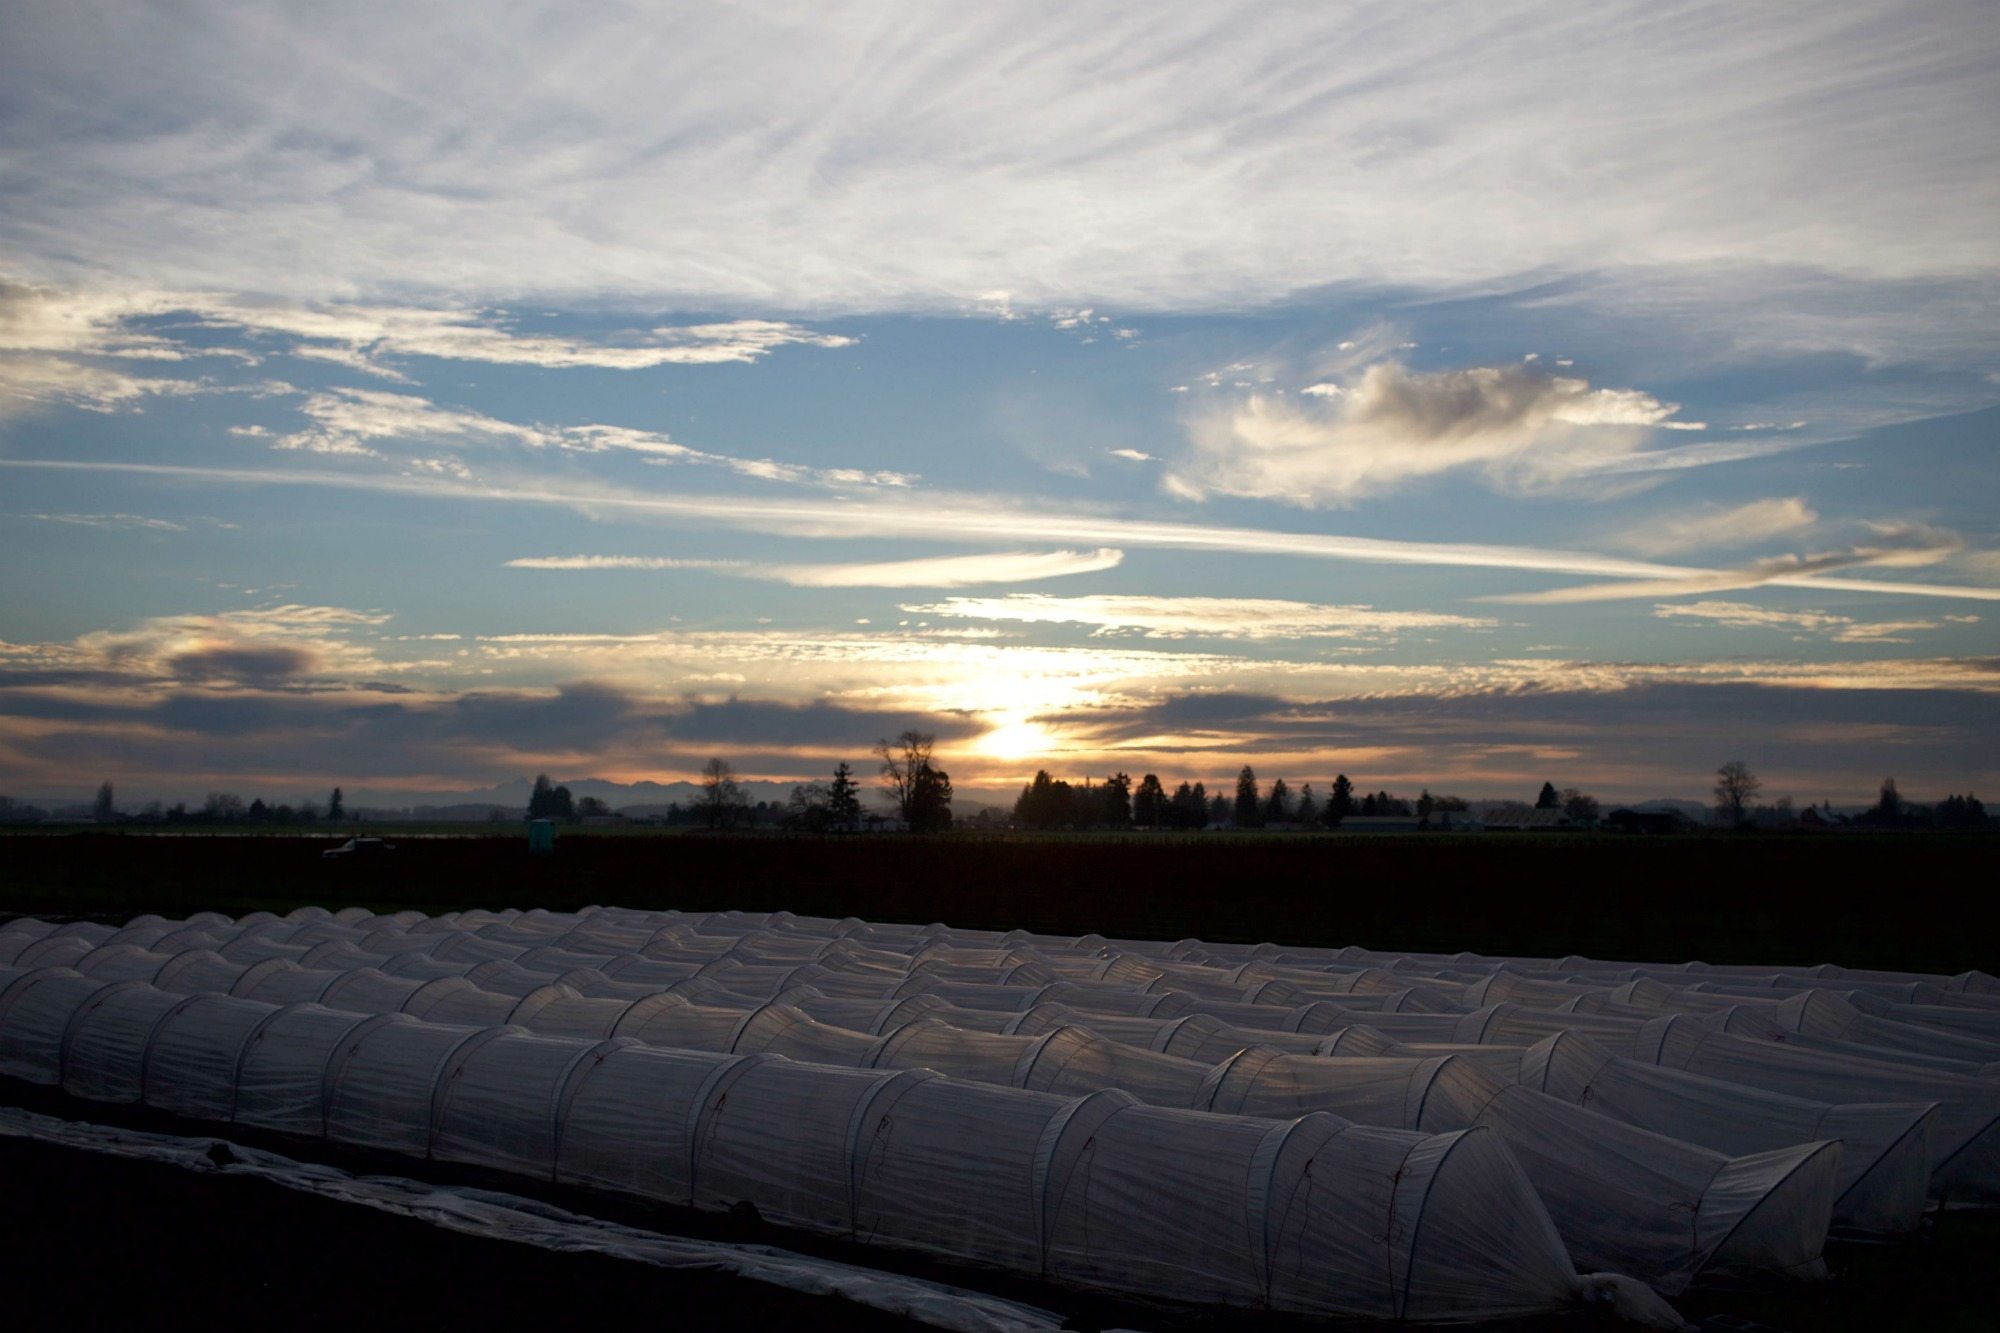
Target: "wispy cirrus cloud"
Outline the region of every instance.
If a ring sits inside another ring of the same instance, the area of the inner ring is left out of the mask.
[[[1955,533],[1920,524],[1873,524],[1875,539],[1843,550],[1772,557],[1732,569],[1689,571],[1674,577],[1602,583],[1487,597],[1482,600],[1529,605],[1563,604],[1695,595],[1773,585],[1855,589],[1856,581],[1818,579],[1822,574],[1857,567],[1919,567],[1939,563],[1962,549],[1964,540]]]
[[[298,409],[312,424],[307,428],[270,439],[273,449],[383,459],[390,448],[420,444],[478,448],[507,446],[586,453],[624,452],[639,455],[649,463],[709,466],[763,480],[832,487],[907,486],[917,479],[911,474],[884,470],[820,467],[710,452],[684,445],[659,432],[600,424],[565,426],[513,422],[468,409],[446,407],[417,394],[368,389],[344,388],[307,394]]]
[[[65,286],[24,284],[0,275],[0,413],[60,403],[102,412],[132,409],[152,396],[183,396],[214,389],[211,381],[137,372],[131,365],[222,358],[255,364],[265,352],[280,351],[404,384],[414,381],[384,358],[427,358],[511,366],[637,370],[666,365],[712,365],[753,362],[784,346],[841,348],[857,340],[769,318],[657,326],[597,340],[517,332],[483,311],[439,307],[274,303],[212,294],[104,284]],[[188,329],[233,330],[248,335],[255,349],[189,341]],[[356,452],[350,445],[322,452]]]
[[[948,588],[980,584],[1028,582],[1110,570],[1123,562],[1123,552],[1111,547],[1092,550],[1014,551],[865,563],[803,564],[763,566],[751,571],[753,575],[803,587]]]
[[[1650,556],[1664,556],[1702,550],[1739,548],[1810,528],[1819,518],[1801,497],[1762,499],[1734,507],[1710,507],[1664,513],[1624,525],[1611,535],[1612,544]]]
[[[1825,636],[1835,642],[1854,644],[1908,644],[1915,641],[1911,635],[1939,630],[1950,624],[1972,624],[1981,621],[1977,615],[1867,622],[1851,616],[1814,610],[1790,611],[1747,603],[1707,600],[1686,604],[1660,604],[1651,613],[1661,619],[1687,620],[1728,628],[1773,630],[1793,633],[1796,637]]]
[[[1495,620],[1431,612],[1377,610],[1367,606],[1328,605],[1276,599],[1126,595],[1109,594],[1069,597],[1014,593],[998,598],[953,598],[940,602],[904,606],[909,613],[958,618],[1034,624],[1076,624],[1090,626],[1097,635],[1131,633],[1150,638],[1206,637],[1251,639],[1372,638],[1406,632],[1448,629],[1491,629]]]
[[[649,493],[579,481],[468,484],[459,478],[299,469],[206,467],[132,462],[0,458],[0,468],[204,481],[210,484],[318,487],[469,502],[601,510],[811,539],[900,538],[971,544],[1113,540],[1121,547],[1227,552],[1381,564],[1522,571],[1656,582],[1680,589],[1691,579],[1711,575],[1740,580],[1740,572],[1713,571],[1580,551],[1510,545],[1381,538],[1145,519],[1002,498],[943,495],[905,498],[892,491],[841,500]],[[1778,586],[1970,600],[2000,600],[2000,586],[1828,577],[1820,570],[1801,571],[1762,571],[1762,580]],[[1903,552],[1901,563],[1925,559],[1922,550]]]
[[[718,559],[624,555],[573,555],[516,558],[505,562],[506,567],[550,571],[658,571],[688,569],[737,569],[744,562]]]
[[[908,7],[879,27],[830,10],[776,26],[754,9],[691,12],[665,30],[645,13],[572,16],[530,5],[467,31],[448,5],[402,4],[393,23],[359,24],[312,10],[273,16],[239,0],[203,0],[186,13],[87,23],[68,10],[24,15],[9,34],[11,201],[0,242],[36,254],[61,235],[61,268],[163,272],[184,288],[302,292],[432,290],[656,293],[692,308],[953,308],[1003,289],[1017,308],[1179,309],[1252,304],[1331,283],[1393,280],[1432,290],[1577,269],[1668,271],[1786,257],[1801,267],[1868,278],[1993,272],[1988,219],[2000,203],[1986,121],[1997,45],[1977,0],[1936,0],[1919,24],[1886,2],[1819,11],[1647,7],[1649,41],[1629,40],[1639,6],[1613,5],[1578,17],[1519,2],[1445,11],[1388,6],[1304,15],[1273,29],[1247,4],[1192,5],[1110,16],[1046,5],[1005,6],[972,18]],[[341,236],[301,263],[297,236]]]
[[[124,513],[37,513],[30,516],[38,520],[72,526],[109,530],[127,530],[151,532],[188,532],[188,524],[149,516]]]
[[[127,321],[155,311],[155,303],[142,294],[113,291],[82,292],[12,281],[0,274],[0,418],[40,408],[64,405],[102,413],[141,409],[149,398],[190,396],[213,388],[209,381],[177,375],[143,374],[135,366],[235,354],[185,348],[173,339],[132,329]]]
[[[787,345],[827,349],[854,346],[856,338],[818,331],[785,320],[755,319],[656,325],[592,340],[520,331],[482,311],[461,308],[328,303],[282,304],[194,294],[159,298],[154,304],[179,307],[207,326],[295,339],[292,354],[332,361],[397,380],[406,376],[382,362],[383,357],[413,357],[514,366],[636,370],[668,365],[713,365],[754,362]]]
[[[1169,491],[1193,500],[1216,494],[1268,499],[1308,507],[1347,505],[1412,481],[1459,469],[1475,470],[1500,490],[1542,490],[1597,472],[1605,461],[1630,455],[1657,429],[1699,430],[1701,424],[1674,420],[1679,408],[1636,389],[1593,387],[1581,377],[1548,374],[1531,363],[1424,373],[1390,360],[1369,366],[1351,385],[1316,384],[1309,399],[1260,391],[1192,414],[1188,450],[1166,476]]]
[[[505,563],[511,568],[565,571],[715,569],[735,575],[803,587],[834,588],[948,588],[983,584],[1029,582],[1108,570],[1122,564],[1123,552],[1110,547],[1089,551],[1010,551],[874,562],[773,564],[744,561],[622,555],[585,555],[518,558]]]

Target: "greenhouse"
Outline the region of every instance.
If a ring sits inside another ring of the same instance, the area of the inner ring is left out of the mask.
[[[765,914],[588,910],[372,915],[358,909],[60,925],[24,919],[0,926],[0,1074],[60,1086],[73,1096],[528,1174],[702,1208],[752,1204],[768,1220],[1130,1294],[1389,1318],[1481,1318],[1576,1298],[1536,1279],[1501,1296],[1284,1290],[1271,1264],[1292,1233],[1269,1230],[1275,1176],[1235,1209],[1250,1230],[1151,1235],[1171,1219],[1071,1216],[1045,1173],[1067,1171],[1056,1119],[1118,1108],[1087,1159],[1106,1197],[1149,1198],[1146,1171],[1173,1177],[1158,1198],[1211,1198],[1217,1190],[1173,1144],[1201,1134],[1214,1163],[1355,1162],[1357,1190],[1379,1145],[1473,1136],[1446,1156],[1501,1162],[1561,1257],[1558,1269],[1621,1272],[1670,1295],[1711,1280],[1810,1280],[1828,1234],[1912,1234],[1929,1208],[2000,1199],[2000,984],[1981,972],[1949,977],[1812,969],[1732,970],[1056,936]],[[918,1218],[920,1190],[850,1136],[873,1109],[894,1106],[898,1150],[945,1162],[959,1147],[1027,1155],[1043,1195],[928,1201],[953,1216]],[[674,1163],[633,1160],[631,1109],[618,1110],[626,1080],[642,1099],[668,1072],[728,1082],[708,1129],[694,1092],[681,1096]],[[866,1187],[878,1171],[897,1185],[877,1222]],[[1475,1263],[1532,1272],[1541,1261],[1499,1251]],[[1339,1248],[1338,1228],[1314,1221],[1301,1243]],[[1082,1233],[1117,1257],[1074,1251]],[[742,1105],[788,1108],[739,1122]],[[1414,1254],[1397,1271],[1431,1273]],[[524,1119],[520,1096],[547,1111]]]
[[[1557,1310],[1608,1290],[1634,1311],[1658,1310],[1611,1278],[1579,1279],[1537,1196],[1495,1135],[1476,1129],[1440,1135],[1365,1128],[1325,1114],[1273,1119],[1150,1108],[1116,1091],[1070,1096],[965,1082],[928,1071],[843,1068],[783,1059],[541,1035],[513,1026],[470,1027],[217,995],[180,996],[139,981],[101,981],[61,967],[0,977],[0,1074],[96,1101],[142,1104],[161,1112],[611,1191],[700,1210],[751,1206],[772,1223],[1010,1269],[1088,1288],[1158,1300],[1420,1323],[1500,1318]]]

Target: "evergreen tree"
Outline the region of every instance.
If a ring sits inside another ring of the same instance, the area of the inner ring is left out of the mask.
[[[116,811],[113,784],[107,779],[98,789],[93,806],[93,817],[100,822],[108,821],[116,817]]]
[[[1893,824],[1899,820],[1903,812],[1903,802],[1894,777],[1888,777],[1882,783],[1875,812],[1881,822]]]
[[[857,783],[853,782],[851,766],[844,759],[836,767],[832,781],[826,789],[826,821],[831,827],[845,829],[859,828],[861,818],[861,809]]]
[[[1283,778],[1275,779],[1265,803],[1262,814],[1263,821],[1266,825],[1288,823],[1292,817],[1292,802],[1288,786]]]
[[[527,809],[527,819],[554,818],[555,787],[548,775],[544,773],[538,775],[534,781]],[[342,817],[341,794],[337,787],[329,806],[328,817],[331,821]]]
[[[1220,827],[1228,824],[1231,816],[1231,805],[1229,799],[1218,792],[1208,803],[1206,823]],[[1200,783],[1196,789],[1200,791]],[[1197,827],[1203,826],[1197,823]]]
[[[1555,809],[1560,808],[1561,801],[1559,793],[1552,783],[1545,781],[1535,804],[1535,809]]]
[[[337,786],[331,793],[326,817],[331,822],[338,822],[345,819],[344,797],[341,788]],[[546,774],[538,782],[547,782]],[[530,817],[534,817],[531,802],[531,810]]]
[[[1936,808],[1934,816],[1939,828],[1952,829],[1983,828],[1987,819],[1983,804],[1974,794],[1968,792],[1964,795],[1948,795]]]
[[[1256,777],[1252,768],[1246,764],[1239,772],[1236,783],[1233,815],[1236,826],[1240,828],[1253,828],[1261,826],[1261,808]]]
[[[1014,808],[1014,821],[1024,827],[1038,829],[1054,828],[1067,813],[1069,792],[1067,784],[1056,782],[1046,770],[1038,770],[1033,779],[1024,786]]]
[[[1099,792],[1099,808],[1102,822],[1111,828],[1119,830],[1129,829],[1133,822],[1133,809],[1131,797],[1131,781],[1128,774],[1120,772],[1109,778]]]
[[[1135,825],[1147,828],[1157,828],[1166,821],[1168,799],[1156,774],[1147,773],[1143,776],[1132,798],[1132,820]]]
[[[1342,819],[1355,812],[1355,804],[1353,796],[1353,784],[1343,772],[1337,775],[1325,809],[1325,821],[1330,826],[1337,826]]]

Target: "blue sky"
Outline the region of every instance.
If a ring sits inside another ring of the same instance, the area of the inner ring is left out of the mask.
[[[988,6],[508,7],[64,4],[12,14],[0,65],[0,535],[0,791],[75,795],[110,777],[131,793],[448,792],[533,773],[669,781],[719,753],[753,777],[808,779],[911,724],[930,729],[961,788],[1001,792],[1034,771],[1220,779],[1247,760],[1267,776],[1516,797],[1550,779],[1617,798],[1701,794],[1719,762],[1745,758],[1776,795],[1858,801],[1891,773],[1913,797],[1993,785],[2000,739],[2000,468],[2000,161],[2000,26],[1981,4],[1717,5]]]

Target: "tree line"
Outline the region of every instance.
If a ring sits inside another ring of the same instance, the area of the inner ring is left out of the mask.
[[[719,831],[773,824],[800,832],[850,831],[890,821],[863,808],[862,788],[849,762],[841,760],[826,783],[797,784],[784,806],[762,802],[751,804],[729,761],[713,756],[702,765],[698,793],[691,807],[670,806],[667,822],[692,824]],[[914,832],[937,832],[953,826],[953,789],[948,773],[934,761],[935,735],[911,729],[892,740],[879,739],[875,747],[880,783],[900,825]],[[553,785],[544,774],[538,778],[528,806],[528,817],[577,820],[610,810],[592,797],[573,802],[567,788]]]
[[[1436,815],[1468,810],[1465,799],[1423,791],[1412,800],[1382,790],[1357,795],[1353,781],[1340,773],[1323,801],[1306,782],[1295,792],[1283,777],[1263,789],[1252,766],[1240,769],[1233,790],[1210,792],[1202,781],[1182,781],[1171,791],[1151,772],[1134,782],[1125,772],[1070,783],[1041,770],[1022,788],[1011,810],[1011,825],[1026,829],[1338,828],[1346,819],[1388,816],[1429,821]],[[909,730],[875,745],[878,775],[894,816],[868,812],[852,765],[841,760],[828,781],[797,784],[786,802],[750,802],[728,761],[713,757],[704,764],[696,800],[689,807],[669,806],[666,822],[718,829],[778,827],[805,832],[845,831],[890,824],[922,833],[952,828],[952,781],[935,759],[935,735]],[[1761,804],[1762,782],[1741,759],[1717,768],[1710,822],[1725,828],[1784,829],[1841,826],[1876,829],[1984,829],[1990,824],[1983,803],[1970,791],[1927,805],[1903,798],[1893,777],[1884,780],[1873,808],[1843,816],[1827,802],[1798,809],[1789,798]],[[245,800],[233,793],[212,791],[200,805],[149,803],[137,813],[120,810],[112,782],[105,781],[88,809],[98,823],[168,823],[178,825],[309,825],[357,820],[336,786],[325,805]],[[598,797],[580,797],[542,773],[534,780],[525,816],[571,823],[618,813]],[[1592,827],[1599,821],[1600,803],[1589,793],[1544,782],[1534,803],[1483,803],[1487,819],[1497,811],[1558,810],[1573,826]],[[83,806],[56,813],[0,794],[0,825],[80,817]]]
[[[1135,785],[1129,775],[1120,771],[1099,782],[1086,778],[1076,785],[1041,770],[1023,788],[1013,807],[1013,824],[1029,829],[1115,829],[1182,830],[1221,826],[1250,829],[1277,827],[1337,827],[1349,817],[1399,816],[1426,819],[1434,812],[1467,810],[1464,799],[1424,792],[1414,800],[1401,799],[1385,790],[1357,795],[1353,783],[1344,773],[1337,776],[1323,802],[1307,782],[1295,792],[1281,776],[1264,791],[1253,768],[1246,763],[1239,772],[1232,792],[1209,792],[1202,781],[1182,781],[1170,793],[1156,774],[1144,774]]]
[[[134,812],[120,808],[112,781],[101,783],[90,805],[88,818],[100,824],[251,825],[285,826],[343,822],[355,817],[347,809],[341,788],[334,787],[325,808],[306,800],[295,805],[284,801],[268,802],[259,796],[246,801],[236,793],[213,791],[200,804],[191,806],[185,801],[169,805],[154,799]],[[0,796],[0,823],[38,823],[48,819],[70,817],[65,811],[54,812],[5,796]]]

